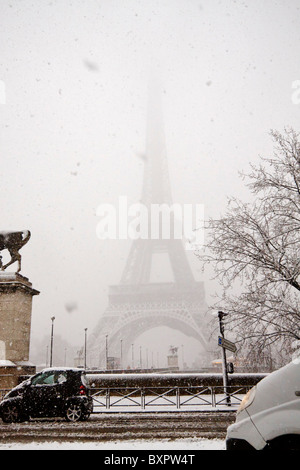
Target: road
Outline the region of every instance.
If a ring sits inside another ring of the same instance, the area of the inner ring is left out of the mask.
[[[225,439],[227,427],[235,420],[235,412],[217,412],[175,412],[167,413],[163,412],[155,413],[93,413],[88,421],[73,424],[62,420],[34,420],[24,423],[5,424],[0,421],[0,443],[17,443],[40,442],[66,442],[116,441],[122,441],[136,439],[148,440],[194,438]]]

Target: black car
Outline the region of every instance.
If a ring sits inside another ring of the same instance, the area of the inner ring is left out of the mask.
[[[48,368],[33,376],[16,387],[11,390],[4,398],[0,405],[0,416],[5,423],[28,421],[30,418],[45,417],[64,417],[69,421],[74,422],[88,419],[93,408],[92,399],[86,386],[84,378],[84,371],[81,369],[69,368]]]

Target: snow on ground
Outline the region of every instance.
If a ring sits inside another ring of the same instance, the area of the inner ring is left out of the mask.
[[[130,440],[122,441],[94,442],[58,442],[54,441],[50,442],[13,443],[0,443],[0,451],[3,450],[108,450],[110,451],[119,450],[133,451],[138,450],[149,450],[153,451],[158,450],[166,451],[189,450],[193,450],[197,451],[202,450],[225,450],[225,440],[217,439],[183,439],[171,440],[167,439],[159,440]]]

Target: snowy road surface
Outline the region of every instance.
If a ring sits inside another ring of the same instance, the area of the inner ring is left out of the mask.
[[[28,449],[32,448],[43,449],[65,448],[72,449],[151,449],[155,448],[164,449],[224,449],[227,428],[235,419],[235,412],[216,412],[142,413],[137,414],[127,413],[97,413],[92,415],[87,422],[69,423],[63,420],[35,420],[23,423],[5,424],[0,421],[0,449]]]

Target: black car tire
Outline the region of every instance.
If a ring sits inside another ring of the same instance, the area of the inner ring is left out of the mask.
[[[83,409],[82,411],[82,406],[74,401],[70,401],[67,407],[65,415],[67,421],[72,422],[76,422],[82,420],[83,420],[84,416]]]
[[[13,403],[14,404],[8,404],[4,405],[1,411],[1,415],[3,423],[10,423],[19,422],[23,421],[19,408],[17,404]]]
[[[81,420],[83,421],[87,421],[89,419],[90,415],[90,414],[88,411],[86,414],[85,412],[82,416]]]

